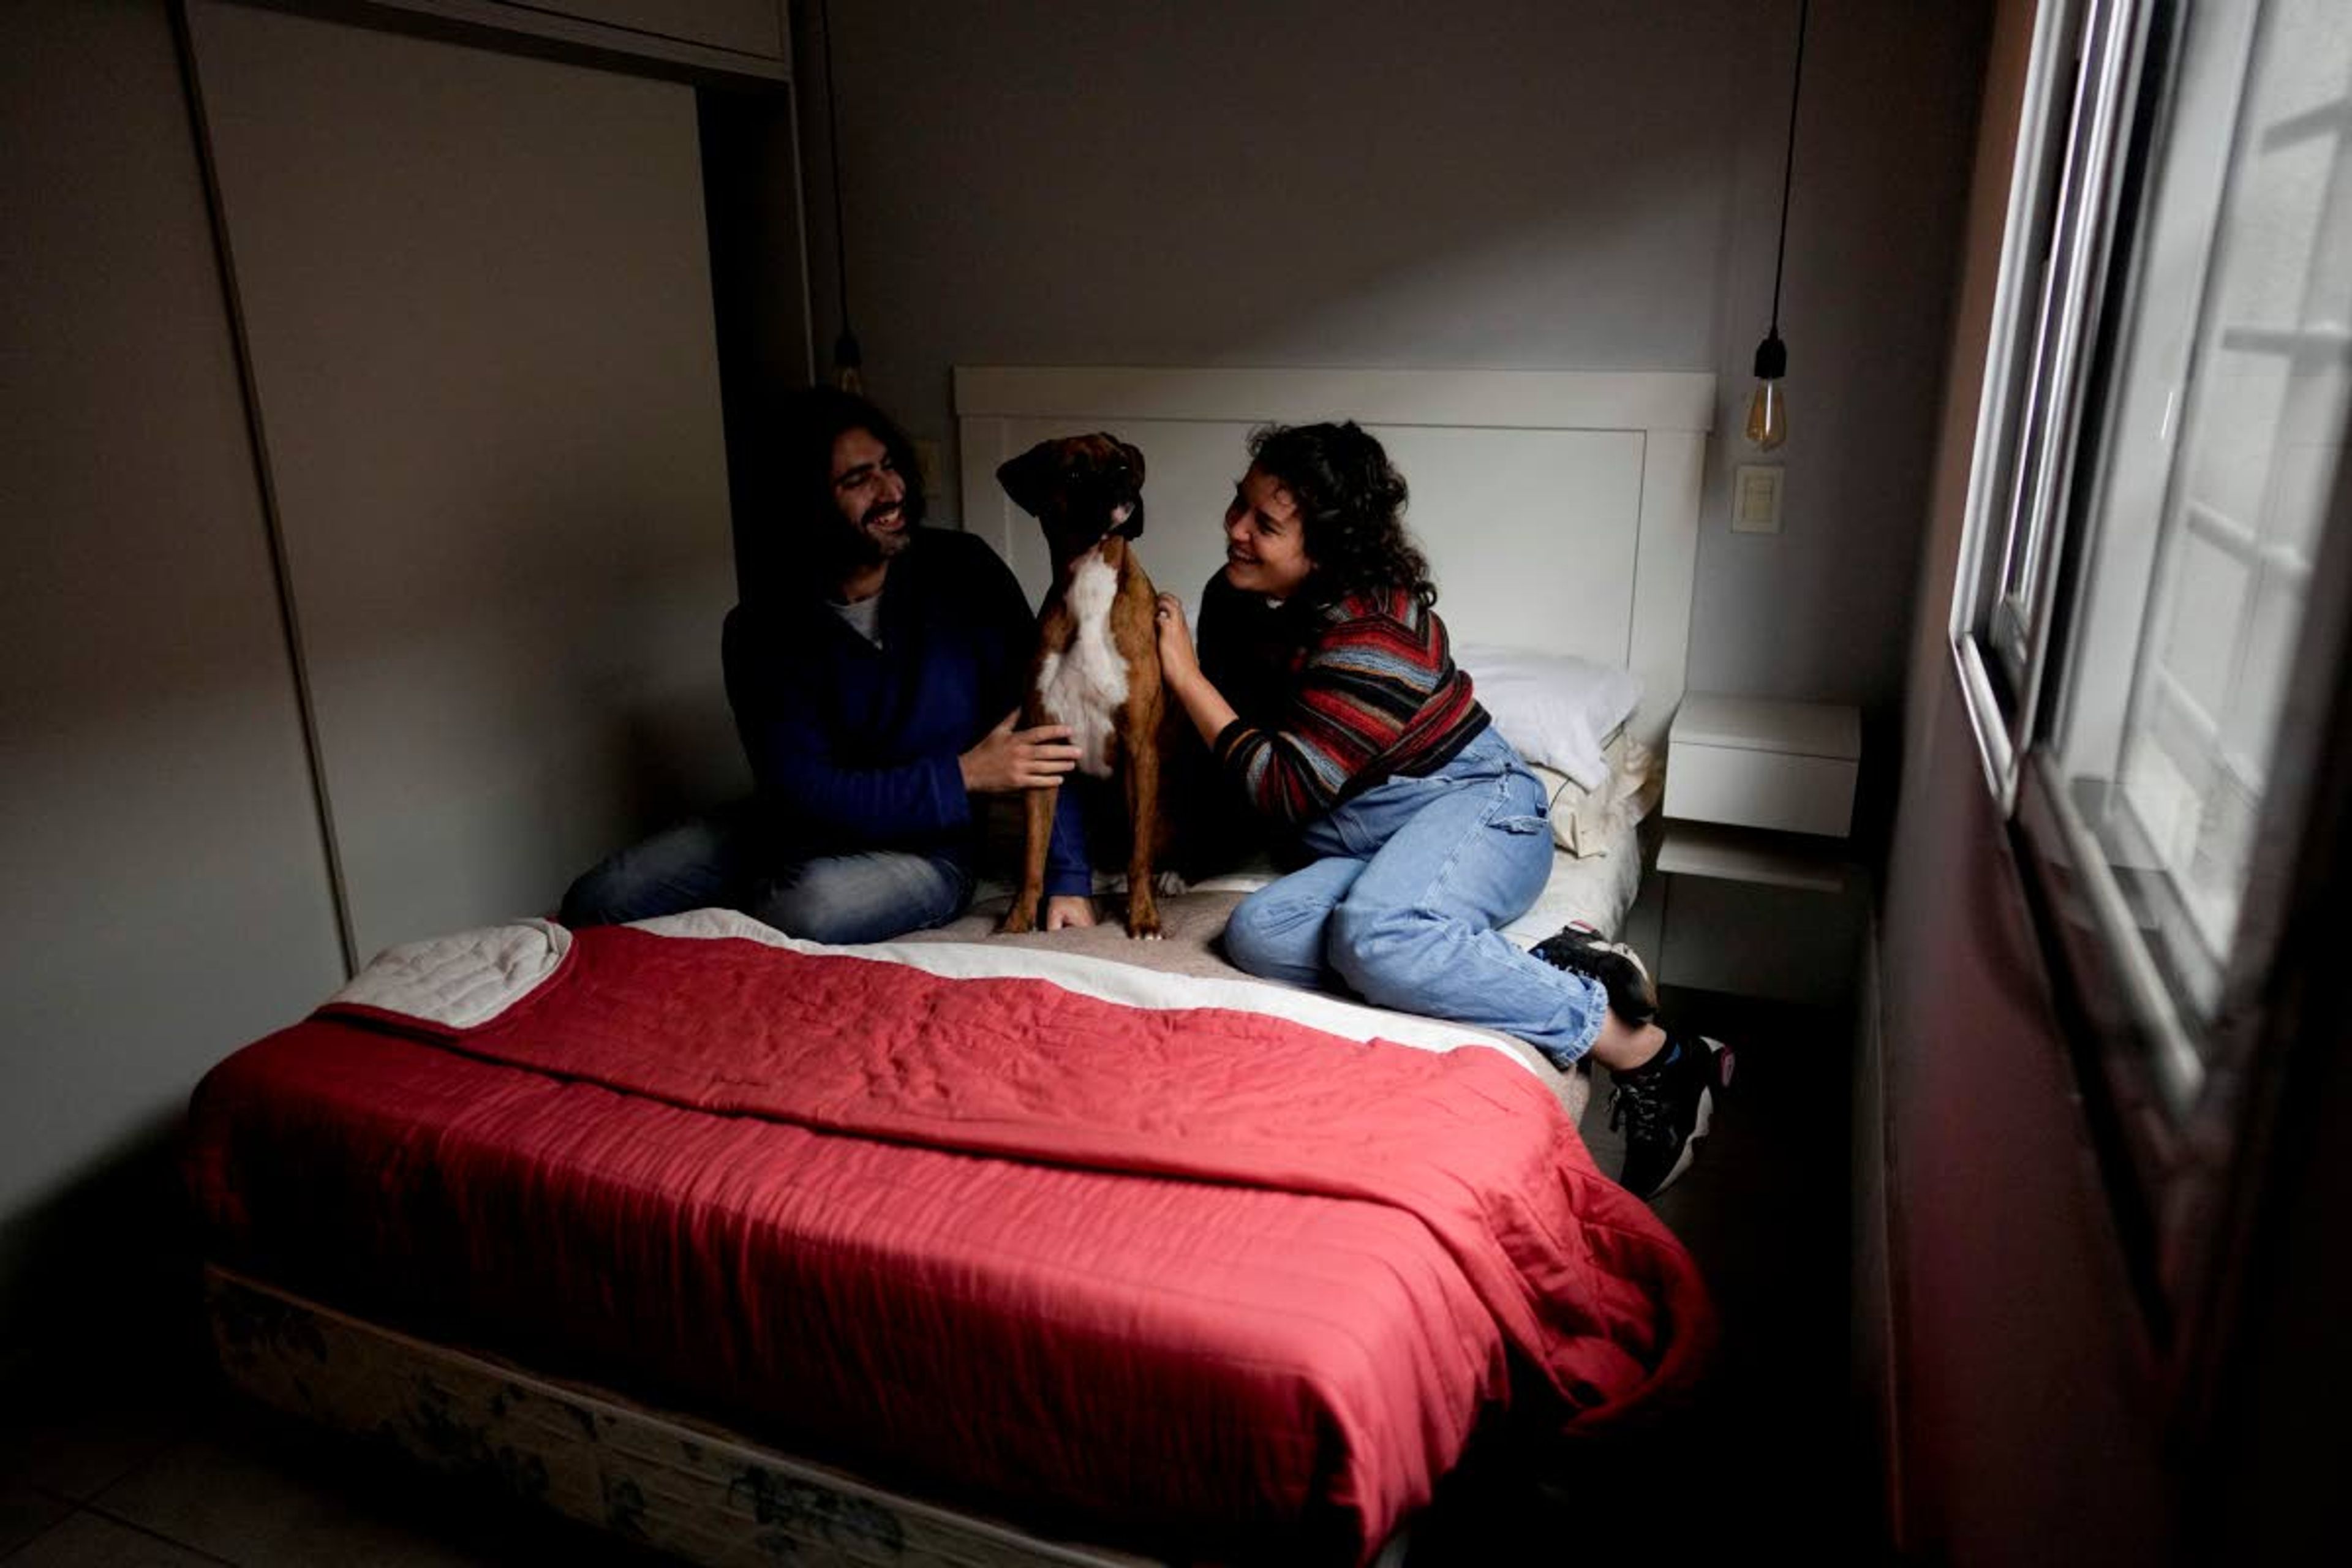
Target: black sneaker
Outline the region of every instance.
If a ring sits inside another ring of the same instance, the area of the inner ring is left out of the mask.
[[[1604,986],[1612,1011],[1636,1026],[1649,1023],[1657,1012],[1657,997],[1647,971],[1630,947],[1607,941],[1591,929],[1572,924],[1531,949],[1533,955],[1559,969],[1584,974]]]
[[[1625,1130],[1626,1151],[1618,1183],[1642,1198],[1654,1198],[1690,1167],[1696,1142],[1707,1134],[1716,1093],[1729,1086],[1734,1055],[1719,1042],[1701,1036],[1674,1037],[1652,1063],[1630,1071],[1613,1071],[1610,1126]]]

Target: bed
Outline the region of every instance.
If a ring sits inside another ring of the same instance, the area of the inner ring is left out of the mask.
[[[818,949],[720,910],[597,932],[521,921],[412,944],[382,956],[317,1015],[224,1062],[195,1096],[188,1166],[207,1237],[214,1335],[231,1376],[272,1403],[703,1562],[1132,1562],[1134,1557],[1351,1563],[1391,1551],[1479,1422],[1516,1401],[1594,1431],[1670,1405],[1704,1365],[1712,1318],[1690,1260],[1643,1208],[1596,1173],[1572,1130],[1577,1084],[1512,1040],[1250,981],[1221,966],[1208,938],[1249,876],[1173,900],[1172,942],[987,940],[985,910],[924,939],[866,949]],[[1350,412],[1383,436],[1410,477],[1446,610],[1499,642],[1633,668],[1643,691],[1626,740],[1655,739],[1681,690],[1706,376],[965,370],[958,374],[965,519],[1028,574],[1037,555],[987,504],[974,478],[1044,433],[1108,427],[1150,457],[1149,560],[1164,583],[1207,579],[1172,518],[1217,516],[1249,424]],[[1604,930],[1629,899],[1640,853],[1630,816],[1622,840],[1561,855],[1553,897]],[[1559,902],[1522,922],[1532,942],[1570,910]],[[1443,521],[1454,507],[1506,524],[1460,531]]]

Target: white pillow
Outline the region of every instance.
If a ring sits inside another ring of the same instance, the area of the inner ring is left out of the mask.
[[[1467,643],[1454,647],[1454,661],[1472,677],[1475,696],[1490,715],[1502,736],[1528,761],[1553,769],[1590,790],[1598,790],[1609,780],[1603,745],[1637,709],[1642,696],[1639,679],[1628,670],[1569,655],[1557,655]]]

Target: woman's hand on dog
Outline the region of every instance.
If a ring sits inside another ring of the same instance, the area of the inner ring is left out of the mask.
[[[1162,593],[1157,595],[1156,625],[1158,647],[1163,681],[1172,690],[1179,690],[1202,672],[1181,601],[1173,594]]]
[[[1181,602],[1174,595],[1160,594],[1156,614],[1158,647],[1164,687],[1181,707],[1206,745],[1213,751],[1220,735],[1238,717],[1234,710],[1202,674]]]
[[[1059,784],[1077,763],[1080,749],[1067,742],[1072,731],[1067,726],[1049,724],[1017,731],[1018,710],[1010,714],[958,760],[963,781],[968,793],[1004,793]]]

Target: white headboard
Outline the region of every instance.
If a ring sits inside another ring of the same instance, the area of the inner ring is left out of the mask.
[[[1138,550],[1158,585],[1196,605],[1203,584],[1224,563],[1221,518],[1246,460],[1245,436],[1256,425],[1353,417],[1382,440],[1411,488],[1407,522],[1433,565],[1441,612],[1454,640],[1570,653],[1633,668],[1645,691],[1633,732],[1656,742],[1685,688],[1705,439],[1713,419],[1715,376],[1697,373],[957,367],[954,377],[964,528],[985,537],[1011,564],[1034,604],[1051,571],[1036,523],[1010,504],[993,478],[998,464],[1046,437],[1104,429],[1145,453],[1147,530]]]

